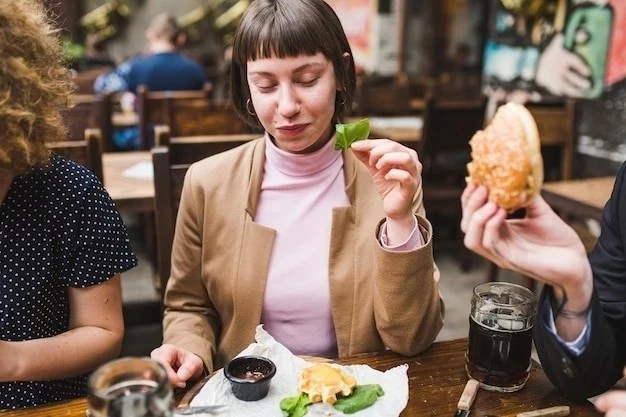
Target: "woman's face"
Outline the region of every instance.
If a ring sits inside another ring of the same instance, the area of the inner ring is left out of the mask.
[[[339,88],[332,63],[320,52],[315,55],[300,55],[296,57],[258,59],[247,63],[247,76],[254,111],[265,129],[274,139],[276,144],[280,149],[293,153],[303,153],[312,152],[322,147],[332,135],[332,119],[335,109],[335,97]]]

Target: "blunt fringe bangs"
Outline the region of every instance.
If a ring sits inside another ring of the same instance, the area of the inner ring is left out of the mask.
[[[355,90],[356,80],[352,51],[338,17],[329,5],[324,0],[254,0],[246,10],[238,26],[233,45],[233,61],[231,75],[233,102],[240,116],[248,123],[255,126],[260,126],[259,120],[248,112],[246,105],[250,95],[247,80],[247,62],[274,56],[281,58],[321,53],[333,63],[336,76],[343,89],[342,97],[336,101],[335,119],[339,119],[345,107],[349,107]],[[350,54],[349,65],[343,56],[346,52]]]

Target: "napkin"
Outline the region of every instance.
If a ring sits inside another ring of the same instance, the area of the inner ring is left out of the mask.
[[[137,163],[123,171],[122,175],[129,178],[148,179],[153,179],[153,166],[152,161],[143,161]]]
[[[193,399],[190,405],[195,406],[217,404],[228,404],[227,408],[220,412],[218,416],[229,417],[283,417],[287,414],[280,409],[279,404],[283,398],[298,395],[297,386],[298,374],[301,369],[312,364],[290,352],[286,347],[279,343],[259,325],[256,330],[255,343],[251,344],[238,355],[257,355],[264,356],[275,362],[277,371],[271,383],[267,397],[258,401],[247,402],[236,399],[231,392],[230,383],[225,377],[222,369],[216,372]],[[344,367],[345,372],[353,376],[359,385],[378,383],[383,388],[384,394],[372,406],[352,415],[359,417],[397,417],[406,406],[408,399],[408,378],[407,373],[408,365],[404,364],[382,372],[365,365],[350,365]],[[317,403],[309,406],[306,417],[314,417],[347,416],[340,411],[327,404]]]

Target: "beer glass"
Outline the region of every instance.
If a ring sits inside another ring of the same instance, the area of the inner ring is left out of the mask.
[[[89,413],[90,417],[172,417],[173,390],[168,380],[165,368],[159,363],[149,358],[130,357],[119,359],[106,363],[100,367],[88,378],[88,393]]]
[[[533,292],[522,286],[504,282],[491,282],[478,285],[474,288],[471,303],[468,344],[466,355],[466,370],[469,377],[478,380],[484,389],[500,392],[513,392],[521,389],[525,384],[529,376],[531,363],[532,331],[534,325],[537,306],[537,301]]]

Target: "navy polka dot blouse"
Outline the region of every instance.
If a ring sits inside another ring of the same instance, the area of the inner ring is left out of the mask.
[[[130,248],[127,232],[114,204],[97,178],[89,171],[68,159],[53,155],[47,166],[32,169],[25,174],[15,178],[0,208],[0,340],[21,341],[54,336],[67,331],[69,322],[68,287],[85,287],[100,283],[136,265],[136,259]],[[27,407],[86,395],[86,376],[62,380],[0,383],[0,409]]]

